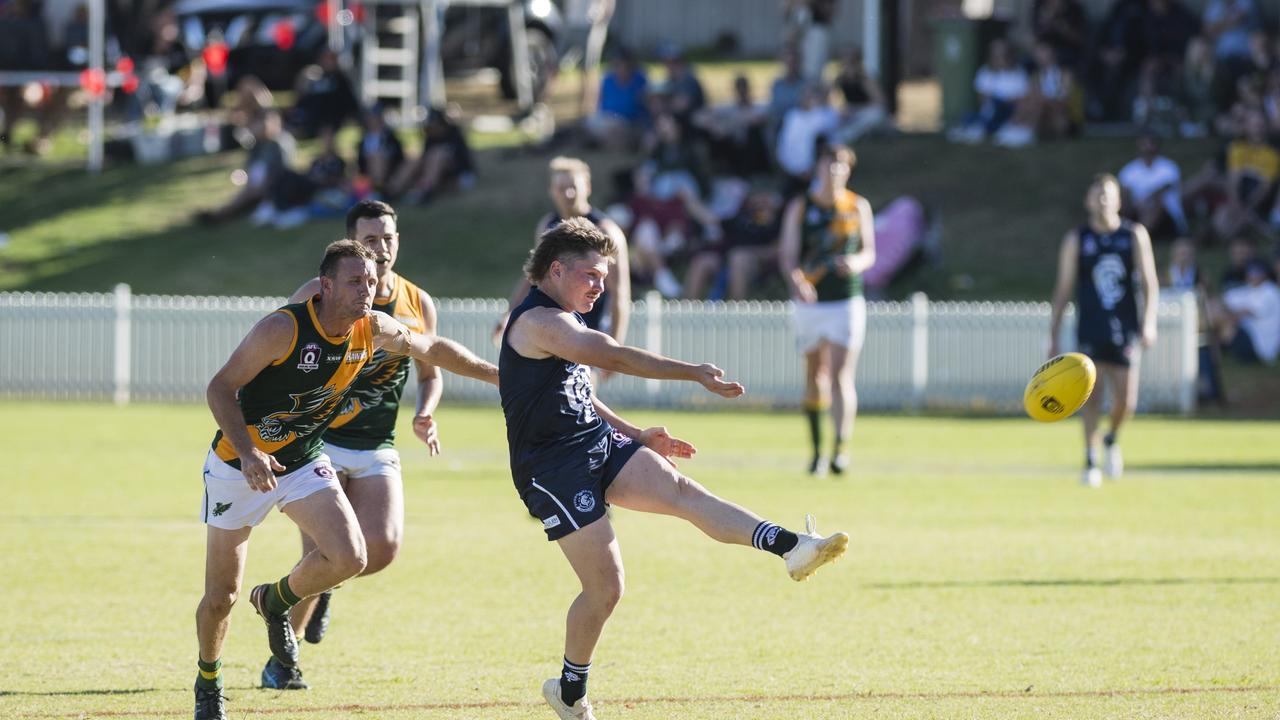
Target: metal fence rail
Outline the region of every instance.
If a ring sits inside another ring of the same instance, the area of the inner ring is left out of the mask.
[[[0,397],[18,398],[182,402],[203,401],[205,385],[254,322],[284,302],[280,298],[134,296],[122,285],[111,294],[0,293]],[[931,302],[919,294],[908,302],[869,302],[867,338],[856,376],[860,407],[881,410],[940,409],[1011,413],[1020,411],[1022,391],[1029,374],[1044,359],[1050,307],[1047,303],[975,302]],[[794,343],[789,303],[662,301],[652,296],[634,304],[628,343],[683,359],[716,363],[747,386],[749,404],[778,407],[799,405],[803,368]],[[1158,412],[1192,412],[1197,368],[1196,308],[1190,296],[1164,296],[1159,307],[1159,343],[1144,355],[1139,409]],[[498,358],[490,333],[506,301],[486,299],[437,299],[441,333],[457,340],[492,362]],[[598,389],[612,402],[630,406],[707,407],[724,403],[692,384],[615,377]],[[477,381],[451,376],[446,379],[447,399],[496,404],[496,390]],[[1073,334],[1069,315],[1063,337]]]

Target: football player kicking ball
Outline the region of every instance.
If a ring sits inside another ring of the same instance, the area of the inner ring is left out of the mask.
[[[625,421],[593,395],[589,367],[646,378],[693,381],[726,398],[740,397],[743,386],[723,379],[721,369],[709,364],[690,364],[617,343],[609,335],[588,329],[579,314],[589,312],[602,292],[615,248],[611,238],[585,219],[573,217],[544,233],[524,268],[534,288],[512,312],[501,346],[499,365],[501,399],[506,422],[513,481],[529,512],[541,520],[548,539],[557,542],[581,582],[582,590],[569,608],[561,676],[544,682],[542,695],[561,718],[594,719],[585,689],[596,643],[624,588],[620,548],[606,511],[606,504],[683,518],[719,542],[753,546],[781,557],[792,579],[802,580],[846,551],[849,538],[844,532],[822,537],[814,533],[811,518],[806,533],[793,533],[715,495],[681,473],[666,458],[691,458],[696,448],[659,427],[641,429]]]
[[[327,590],[361,573],[367,565],[367,552],[359,522],[322,448],[321,435],[336,415],[357,376],[377,350],[382,349],[496,384],[498,369],[445,337],[410,332],[401,322],[371,309],[377,281],[374,256],[363,245],[345,239],[328,245],[320,269],[320,293],[304,302],[286,305],[257,323],[208,384],[208,403],[219,428],[205,462],[203,518],[207,526],[205,589],[196,614],[199,651],[194,720],[226,720],[220,658],[232,607],[240,593],[250,534],[275,505],[315,542],[315,547],[284,578],[254,587],[248,599],[267,625],[268,643],[275,662],[300,679],[297,642],[289,622],[289,609],[304,598]]]
[[[329,458],[360,525],[367,551],[367,563],[360,577],[380,572],[398,555],[404,532],[404,498],[399,454],[395,447],[395,428],[401,395],[406,384],[411,363],[416,364],[418,382],[417,403],[412,423],[413,431],[433,456],[440,452],[438,432],[433,416],[444,389],[439,368],[380,348],[358,376],[338,414],[324,435],[324,452]],[[378,282],[372,308],[393,317],[413,331],[431,334],[436,332],[436,311],[430,295],[394,271],[400,241],[395,210],[385,202],[364,200],[351,207],[346,216],[346,236],[366,247],[374,256]],[[331,591],[304,599],[289,612],[294,632],[313,644],[322,641],[330,621]],[[281,689],[303,689],[308,686],[272,659],[263,670],[262,687]],[[320,278],[309,280],[290,297],[290,302],[304,302],[319,291]],[[302,551],[304,556],[316,547],[313,540],[302,533]]]
[[[1085,201],[1089,222],[1065,235],[1060,250],[1057,282],[1053,296],[1049,357],[1059,354],[1058,334],[1064,312],[1074,288],[1076,296],[1077,348],[1093,360],[1098,370],[1098,386],[1082,409],[1087,454],[1081,483],[1089,487],[1101,486],[1103,470],[1098,467],[1099,423],[1104,385],[1111,394],[1110,428],[1100,440],[1105,452],[1105,472],[1110,479],[1119,479],[1124,469],[1118,440],[1121,427],[1136,409],[1141,348],[1150,347],[1156,340],[1156,316],[1159,285],[1149,236],[1144,226],[1121,219],[1121,191],[1116,177],[1106,174],[1097,176],[1088,188]]]

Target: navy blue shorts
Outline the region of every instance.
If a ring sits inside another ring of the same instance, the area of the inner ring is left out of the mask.
[[[1084,354],[1096,363],[1106,363],[1127,368],[1138,355],[1136,342],[1132,341],[1119,345],[1109,341],[1105,342],[1093,342],[1078,338],[1078,351]]]
[[[581,454],[579,458],[553,470],[526,477],[516,477],[516,487],[530,514],[542,521],[543,527],[550,541],[557,540],[605,516],[607,505],[605,498],[608,487],[642,445],[611,427],[598,445]]]

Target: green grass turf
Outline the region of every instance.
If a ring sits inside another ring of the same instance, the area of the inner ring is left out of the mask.
[[[1039,425],[1027,420],[869,417],[859,421],[852,478],[816,480],[804,476],[803,426],[799,417],[756,414],[641,414],[637,421],[664,424],[702,449],[681,468],[716,491],[792,528],[814,511],[823,530],[850,530],[853,545],[845,559],[801,585],[786,579],[778,560],[748,548],[716,545],[679,520],[615,511],[629,587],[599,646],[590,684],[601,718],[1274,718],[1280,710],[1280,639],[1276,599],[1280,576],[1280,423],[1137,419],[1124,439],[1130,470],[1123,481],[1092,492],[1078,486],[1079,424]],[[0,404],[0,431],[8,464],[0,513],[0,572],[6,579],[0,607],[0,717],[189,717],[195,654],[193,612],[202,587],[204,532],[199,523],[200,467],[214,425],[203,407]],[[283,693],[253,689],[267,652],[263,628],[246,602],[236,605],[224,658],[232,718],[547,718],[537,687],[558,670],[565,610],[577,589],[570,569],[516,499],[507,473],[501,416],[492,408],[446,407],[439,414],[445,455],[431,459],[415,441],[404,443],[408,519],[404,553],[386,572],[350,583],[336,594],[330,638],[302,650],[311,692]],[[296,559],[297,535],[287,519],[275,513],[253,536],[246,584],[279,578]]]

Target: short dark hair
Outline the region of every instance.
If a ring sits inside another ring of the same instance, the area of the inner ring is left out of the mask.
[[[372,252],[365,246],[353,240],[343,239],[330,243],[326,248],[325,253],[319,268],[319,276],[333,278],[338,264],[344,257],[354,257],[372,262],[376,260]]]
[[[347,237],[354,240],[355,229],[359,220],[367,218],[372,219],[388,216],[394,221],[396,217],[396,211],[387,203],[375,200],[362,200],[350,208],[346,214],[345,223]]]
[[[554,227],[542,233],[524,265],[524,272],[531,282],[538,283],[544,279],[554,261],[564,262],[571,258],[581,258],[594,250],[607,258],[612,258],[616,252],[616,246],[612,238],[589,220],[582,217],[575,217],[561,222]]]

